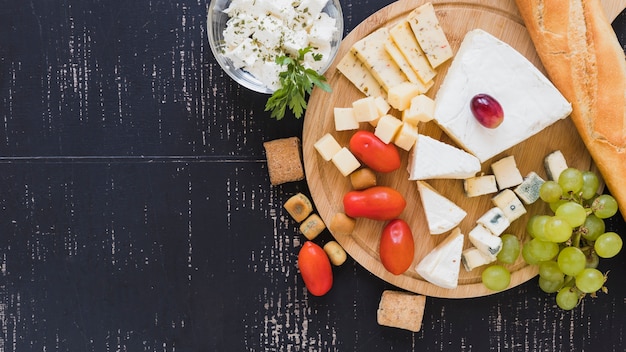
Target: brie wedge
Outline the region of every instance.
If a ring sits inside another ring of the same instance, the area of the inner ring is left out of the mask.
[[[460,145],[483,162],[511,147],[523,141],[559,120],[568,116],[572,110],[571,105],[545,76],[521,54],[507,44],[481,29],[476,29],[467,33],[437,93],[434,118],[443,130]],[[489,94],[500,103],[504,111],[504,120],[496,129],[484,128],[473,115],[470,109],[470,100],[476,95],[481,93]]]
[[[436,247],[420,261],[416,268],[417,273],[423,278],[433,284],[448,289],[453,289],[457,287],[461,261],[461,256],[463,248],[464,237],[459,228],[455,228],[447,238]]]
[[[411,152],[407,169],[409,173],[409,180],[444,179],[463,179],[471,177],[481,170],[481,166],[479,160],[472,155],[464,151],[453,146],[432,138],[427,135],[420,134]]]
[[[426,217],[429,229],[430,235],[436,235],[444,233],[454,228],[464,219],[467,214],[464,210],[438,192],[430,185],[423,181],[417,181],[421,201]]]

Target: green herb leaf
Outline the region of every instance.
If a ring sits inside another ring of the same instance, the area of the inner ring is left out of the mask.
[[[301,118],[307,106],[306,96],[310,94],[315,86],[327,92],[331,92],[332,90],[325,77],[312,69],[304,67],[303,63],[305,55],[311,51],[312,47],[308,47],[298,50],[298,55],[296,59],[286,56],[281,56],[276,58],[276,63],[287,68],[279,74],[279,80],[281,84],[281,88],[277,89],[270,97],[266,103],[265,111],[271,111],[271,118],[275,118],[279,120],[283,118],[288,107],[297,118]],[[315,61],[320,61],[322,58],[322,54],[317,53],[312,55]]]

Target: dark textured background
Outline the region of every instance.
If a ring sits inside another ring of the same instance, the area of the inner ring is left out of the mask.
[[[46,351],[408,351],[623,351],[626,329],[626,254],[602,262],[602,270],[609,270],[609,293],[585,301],[571,313],[556,309],[553,296],[540,292],[534,279],[514,289],[488,297],[461,300],[428,298],[422,332],[417,333],[377,326],[376,311],[381,292],[392,287],[373,276],[352,260],[335,270],[335,285],[329,294],[319,298],[308,295],[295,266],[302,237],[281,204],[297,191],[308,192],[305,181],[270,188],[262,142],[277,138],[301,135],[302,122],[289,117],[279,122],[269,119],[263,108],[267,97],[242,89],[221,72],[208,47],[205,26],[208,1],[2,0],[0,4],[0,352]],[[346,33],[390,0],[342,0]],[[626,16],[621,15],[615,30],[623,37],[626,32]],[[624,221],[616,218],[608,226],[626,234]],[[329,240],[325,232],[319,240]]]

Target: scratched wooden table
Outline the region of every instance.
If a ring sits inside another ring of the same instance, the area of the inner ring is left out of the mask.
[[[262,144],[263,140],[302,135],[302,121],[291,118],[273,122],[263,110],[266,97],[242,89],[221,72],[208,47],[205,28],[207,0],[187,1],[95,1],[0,1],[0,352],[27,351],[457,351],[623,351],[626,339],[626,253],[602,262],[602,271],[610,270],[609,293],[586,301],[571,313],[556,309],[553,296],[540,292],[535,279],[503,293],[475,299],[427,299],[423,329],[417,333],[377,326],[375,313],[381,292],[392,287],[369,273],[351,259],[335,271],[335,285],[329,294],[320,298],[308,296],[296,268],[296,255],[303,238],[281,204],[297,191],[308,192],[305,181],[270,187]],[[342,0],[347,32],[390,0]],[[611,219],[608,228],[626,233],[623,219]],[[626,15],[620,15],[615,25],[618,33],[626,33]]]

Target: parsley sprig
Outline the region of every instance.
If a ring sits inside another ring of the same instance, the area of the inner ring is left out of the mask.
[[[286,66],[286,70],[281,72],[279,76],[281,87],[272,94],[266,103],[265,111],[271,111],[271,117],[279,120],[284,117],[287,107],[292,111],[296,118],[300,118],[307,106],[306,96],[310,93],[315,85],[327,92],[331,92],[331,86],[326,82],[326,78],[310,68],[306,68],[303,64],[304,58],[307,53],[311,52],[311,46],[298,50],[298,55],[295,59],[288,56],[280,56],[276,58],[277,64]],[[322,54],[318,54],[313,53],[313,58],[316,62],[322,59]]]

